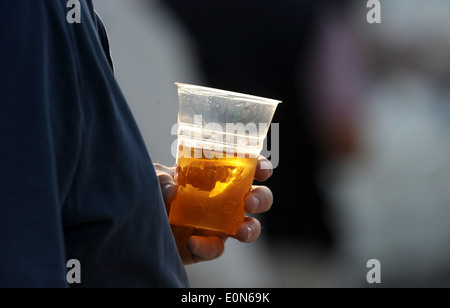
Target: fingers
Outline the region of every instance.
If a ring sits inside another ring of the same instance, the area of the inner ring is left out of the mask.
[[[173,179],[175,172],[176,167],[169,167],[162,165],[158,163],[156,163],[155,162],[154,167],[158,176],[160,173],[164,173],[170,175]]]
[[[218,236],[211,236],[207,237],[201,236],[191,236],[188,241],[187,245],[193,256],[194,262],[208,261],[216,259],[220,257],[224,253],[225,247],[225,240]]]
[[[166,208],[170,206],[173,201],[174,201],[177,194],[177,187],[175,183],[171,177],[167,175],[161,175],[163,176],[159,176],[160,184],[163,197]]]
[[[273,195],[270,189],[264,186],[253,186],[252,192],[247,198],[244,203],[245,209],[247,213],[255,214],[262,213],[269,211],[272,205],[273,201]],[[246,217],[243,225],[240,226],[237,231],[236,238],[238,240],[245,243],[255,242],[259,237],[261,233],[261,225],[259,221],[255,218],[251,217]]]
[[[252,214],[258,214],[263,213],[269,211],[272,205],[273,201],[273,195],[270,189],[264,186],[253,186],[251,193],[245,200],[244,207],[246,212]]]
[[[182,239],[175,231],[174,235],[177,240],[177,246],[184,264],[188,264],[217,259],[224,253],[227,236],[223,236],[215,234],[203,233],[197,230],[192,234],[195,231],[191,230]],[[245,212],[255,214],[267,212],[271,208],[273,200],[272,192],[266,186],[253,186],[250,194],[245,201]],[[177,189],[174,179],[175,168],[168,167],[158,164],[154,164],[155,168],[160,184],[167,209],[176,197]],[[248,243],[256,241],[259,237],[261,233],[261,224],[256,218],[250,217],[246,217],[243,224],[238,229],[235,238],[241,242]],[[273,173],[271,162],[261,156],[258,160],[257,170],[255,174],[255,179],[259,181],[266,181]]]
[[[171,168],[158,164],[154,164],[155,170],[159,180],[162,193],[164,201],[167,209],[174,200],[176,196],[177,192],[177,187],[174,180],[174,174],[175,168]]]
[[[187,246],[191,255],[188,259],[188,261],[184,260],[185,265],[206,261],[215,260],[223,255],[225,248],[226,236],[222,236],[214,235],[210,236],[200,235],[193,235],[188,239]],[[244,222],[238,229],[235,238],[241,242],[246,243],[250,243],[256,241],[259,237],[261,233],[261,224],[256,218],[250,217],[246,217]]]
[[[261,225],[259,221],[255,218],[251,217],[246,217],[245,220],[244,224],[243,224],[238,228],[236,236],[236,239],[244,243],[248,243],[256,241],[259,237],[261,233]]]
[[[273,175],[273,167],[270,161],[265,158],[266,157],[261,156],[259,157],[258,158],[258,162],[256,171],[255,175],[255,179],[262,182],[263,181],[267,180],[269,178]]]

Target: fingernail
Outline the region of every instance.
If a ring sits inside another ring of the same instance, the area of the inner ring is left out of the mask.
[[[247,240],[250,240],[252,237],[253,233],[253,229],[249,226],[247,226],[248,233]]]
[[[170,188],[174,186],[174,185],[169,183],[169,184],[164,185],[162,189],[163,193],[167,192]]]
[[[262,160],[260,164],[260,168],[263,170],[272,170],[273,168],[273,166],[271,162],[267,160]]]
[[[253,197],[254,206],[253,207],[255,212],[260,208],[261,202],[259,198],[257,197]]]
[[[188,247],[191,252],[195,254],[198,250],[200,245],[199,241],[198,241],[194,238],[190,238],[188,242]]]

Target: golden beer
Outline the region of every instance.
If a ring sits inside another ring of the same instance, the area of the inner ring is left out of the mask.
[[[206,158],[203,151],[198,149],[190,151],[190,155],[179,155],[175,177],[178,187],[177,196],[171,207],[169,218],[170,224],[209,230],[235,236],[237,228],[244,222],[245,215],[244,204],[245,199],[250,192],[256,170],[258,159],[247,157],[241,158],[236,155],[230,157],[225,154],[218,155],[209,153]],[[183,153],[183,147],[178,150]]]

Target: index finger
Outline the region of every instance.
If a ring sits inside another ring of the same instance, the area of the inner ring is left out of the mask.
[[[255,175],[255,179],[258,181],[264,181],[271,177],[273,174],[273,168],[272,164],[269,160],[262,156],[258,156],[258,162]]]
[[[173,178],[174,176],[175,171],[176,167],[171,167],[165,166],[161,164],[157,163],[154,163],[154,168],[158,176],[161,174],[167,174]]]

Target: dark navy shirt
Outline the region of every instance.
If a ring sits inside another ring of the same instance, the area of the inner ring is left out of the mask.
[[[72,259],[80,260],[81,267],[81,287],[187,287],[188,283],[168,222],[157,178],[152,163],[134,120],[114,77],[104,29],[94,12],[91,0],[81,0],[81,24],[69,24],[66,19],[68,0],[0,0],[0,287],[68,287],[66,261]]]

